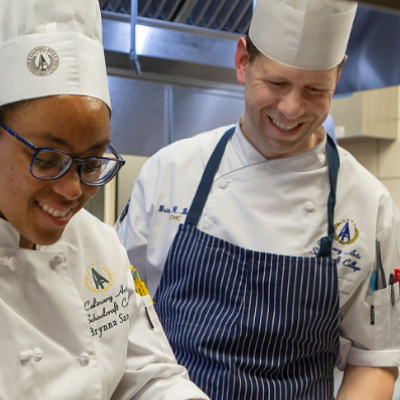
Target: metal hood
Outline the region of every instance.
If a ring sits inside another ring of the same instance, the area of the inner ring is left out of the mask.
[[[234,63],[234,55],[238,38],[247,33],[252,15],[253,0],[134,0],[137,4],[136,51],[143,74],[143,78],[156,77],[155,79],[166,81],[206,81],[224,85],[237,85]],[[349,56],[336,92],[338,94],[378,88],[400,84],[400,15],[398,11],[388,8],[394,0],[366,0],[369,4],[360,4],[357,13],[347,52]],[[100,0],[103,17],[104,38],[103,39],[108,67],[128,71],[132,69],[129,56],[131,49],[131,0]]]

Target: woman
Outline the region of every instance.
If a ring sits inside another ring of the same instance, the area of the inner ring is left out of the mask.
[[[1,40],[0,55],[9,61],[0,61],[0,335],[0,399],[5,400],[28,399],[86,399],[208,399],[189,379],[185,369],[177,365],[159,322],[149,297],[139,297],[135,291],[127,257],[113,230],[82,209],[99,188],[113,178],[124,163],[110,143],[110,104],[101,38],[101,22],[98,2],[94,0],[65,1],[61,0],[20,0],[12,2],[0,0]]]

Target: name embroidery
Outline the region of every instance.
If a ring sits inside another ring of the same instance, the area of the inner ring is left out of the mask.
[[[352,268],[354,272],[362,270],[358,265],[358,261],[361,260],[361,255],[354,249],[348,252],[345,252],[337,248],[332,247],[332,258],[339,266],[340,262],[344,267]],[[320,240],[318,243],[318,247],[314,247],[310,253],[315,256],[317,256],[319,252],[320,248]]]
[[[120,324],[126,323],[129,319],[129,313],[125,310],[129,304],[128,296],[124,296],[128,289],[127,286],[120,285],[118,294],[114,296],[111,295],[105,298],[101,299],[94,298],[85,302],[84,304],[85,310],[90,312],[87,314],[89,325],[95,324],[96,322],[101,321],[101,326],[94,327],[90,325],[90,329],[92,336],[98,336],[101,338],[105,332]],[[104,322],[100,320],[109,317],[114,318],[110,321]]]
[[[171,214],[180,215],[180,216],[187,215],[189,210],[188,208],[183,208],[181,211],[178,206],[174,206],[171,208],[167,207],[163,205],[160,205],[157,211],[160,213],[164,213]],[[180,221],[180,219],[176,218],[172,218],[172,215],[171,215],[170,219]]]

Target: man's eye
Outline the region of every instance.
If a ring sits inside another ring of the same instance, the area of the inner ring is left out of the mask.
[[[275,86],[282,86],[283,84],[283,82],[269,81],[268,82],[269,84]]]

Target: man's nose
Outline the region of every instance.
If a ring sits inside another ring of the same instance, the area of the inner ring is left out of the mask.
[[[304,110],[303,98],[301,92],[296,90],[291,90],[286,93],[282,95],[278,105],[278,109],[283,116],[290,120],[294,120],[303,114]]]

